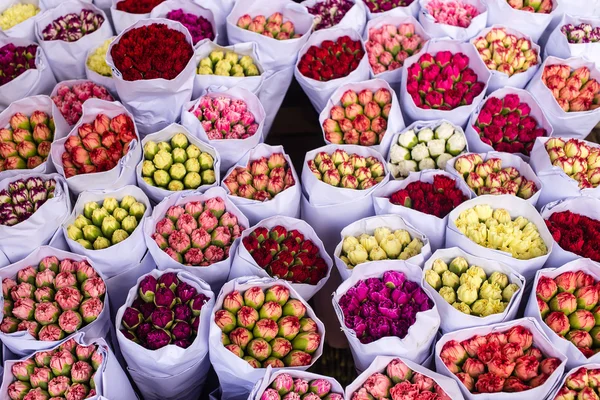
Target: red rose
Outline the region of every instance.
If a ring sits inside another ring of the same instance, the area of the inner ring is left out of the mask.
[[[483,132],[484,136],[485,137],[489,139],[492,143],[499,143],[502,141],[503,135],[502,130],[498,127],[492,126],[488,126],[486,127],[485,127]]]
[[[270,263],[273,257],[272,255],[267,249],[263,248],[257,248],[252,254],[253,259],[254,259],[259,267],[264,268]]]
[[[266,268],[270,276],[280,278],[284,278],[288,275],[289,269],[288,271],[288,266],[279,260],[275,260],[270,263],[267,268]]]
[[[287,266],[291,265],[294,261],[294,257],[290,252],[286,251],[281,251],[275,256],[276,260],[280,261]]]
[[[487,110],[493,115],[495,115],[499,114],[502,110],[503,106],[502,102],[503,101],[498,98],[494,97],[490,97],[485,103],[482,109],[486,109]]]
[[[302,283],[308,280],[309,278],[309,274],[307,270],[307,267],[300,265],[293,265],[289,270],[289,274],[288,276],[290,280],[294,283]]]
[[[481,126],[486,126],[491,124],[493,119],[493,116],[489,109],[483,108],[480,112],[478,117],[476,123]]]
[[[518,95],[516,94],[509,94],[504,97],[503,102],[504,110],[508,112],[511,112],[516,110],[520,103],[520,99]]]

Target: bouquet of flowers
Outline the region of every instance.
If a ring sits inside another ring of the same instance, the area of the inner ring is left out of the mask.
[[[549,89],[561,108],[566,112],[574,112],[594,110],[600,106],[600,83],[595,79],[590,77],[590,69],[585,66],[573,70],[569,65],[563,64],[547,65],[544,68],[541,79],[545,86]]]
[[[260,15],[253,17],[247,14],[240,17],[236,23],[239,28],[278,40],[287,40],[300,37],[302,35],[295,32],[294,22],[288,20],[284,22],[284,16],[281,12],[276,12],[267,17]]]
[[[365,0],[365,3],[371,13],[375,14],[382,13],[393,10],[393,9],[401,7],[410,7],[413,2],[418,3],[414,0]]]
[[[248,104],[243,99],[232,99],[226,96],[214,97],[204,96],[199,99],[195,108],[190,109],[190,112],[198,118],[209,140],[230,139],[246,139],[254,135],[258,130],[260,124],[256,122],[255,117],[248,108]]]
[[[91,10],[84,9],[79,14],[75,13],[70,13],[56,19],[42,30],[42,40],[48,41],[58,40],[68,42],[76,42],[84,36],[91,34],[98,30],[105,20],[103,16],[95,13]]]
[[[576,180],[580,189],[593,188],[597,187],[600,182],[600,148],[588,144],[587,142],[575,139],[571,139],[565,140],[558,137],[556,138],[551,138],[545,143],[544,147],[553,166],[559,167],[563,171],[572,179]]]
[[[202,16],[198,16],[192,13],[187,12],[182,9],[176,9],[168,12],[166,16],[167,19],[177,21],[183,24],[189,31],[192,37],[193,44],[196,45],[199,41],[207,39],[208,40],[215,40],[215,31],[210,21]]]
[[[40,12],[40,8],[33,4],[19,3],[15,3],[4,10],[0,15],[0,29],[3,31],[7,31],[25,21],[35,16]]]
[[[36,62],[36,56],[38,51],[38,47],[35,43],[27,46],[18,46],[12,43],[8,43],[0,47],[0,68],[3,72],[2,76],[0,76],[0,87],[12,81],[30,69],[37,69]]]
[[[136,14],[147,14],[151,12],[155,7],[165,0],[123,0],[116,3],[116,9],[127,13]]]
[[[345,77],[357,69],[365,53],[360,40],[354,40],[349,36],[345,35],[333,40],[326,40],[317,45],[310,46],[300,59],[297,67],[299,72],[303,76],[320,82],[324,82]]]
[[[31,177],[26,179],[19,179],[9,183],[7,189],[0,190],[0,225],[9,226],[14,226],[28,219],[48,200],[55,197],[56,181],[53,179],[43,179],[39,177]]]
[[[488,12],[486,2],[467,0],[419,0],[422,11],[418,14],[419,21],[427,33],[432,37],[448,37],[454,40],[466,41],[477,35],[480,31],[486,27],[487,17]]]
[[[83,110],[83,103],[90,99],[95,98],[107,101],[115,101],[112,96],[104,86],[96,84],[90,81],[83,81],[76,83],[73,81],[70,87],[68,82],[62,82],[53,90],[52,99],[56,107],[66,122],[67,126],[72,126],[76,124],[82,116]]]
[[[267,373],[261,382],[255,386],[249,399],[256,400],[301,399],[314,400],[322,398],[326,400],[343,400],[343,390],[340,384],[334,379],[302,371],[294,371],[286,372],[276,372],[271,375]]]
[[[543,1],[535,0],[525,0],[521,1],[515,0],[506,0],[509,5],[514,9],[535,13],[548,14],[553,10],[553,0],[541,0]]]
[[[258,76],[261,74],[252,57],[247,55],[241,55],[231,51],[224,52],[224,51],[215,50],[215,51],[210,52],[208,56],[201,59],[198,65],[198,69],[197,73],[200,75],[211,75],[235,77],[245,77]]]
[[[432,0],[427,3],[425,7],[426,11],[433,19],[436,23],[441,24],[464,28],[468,28],[474,18],[478,16],[481,12],[474,6],[467,2],[457,1],[449,2],[441,0]]]
[[[570,44],[587,43],[594,43],[600,41],[600,26],[593,27],[590,23],[581,23],[575,26],[572,24],[566,24],[560,27],[560,30]]]
[[[588,364],[569,371],[563,380],[563,382],[558,391],[556,391],[550,399],[557,400],[567,400],[573,398],[594,398],[598,396],[599,377],[600,369],[597,364]]]
[[[109,46],[115,38],[111,38],[106,40],[105,40],[103,44],[95,49],[88,56],[86,63],[88,69],[102,76],[112,78],[112,71],[106,62],[106,56]]]
[[[333,27],[339,24],[353,7],[357,4],[352,0],[320,0],[313,5],[307,7],[309,13],[315,16],[314,25],[315,31]]]
[[[366,50],[369,62],[374,75],[378,75],[387,71],[392,71],[402,68],[405,59],[419,52],[427,38],[418,33],[414,23],[403,23],[398,26],[391,24],[383,24],[377,27],[370,28],[368,32],[368,40],[365,45]]]

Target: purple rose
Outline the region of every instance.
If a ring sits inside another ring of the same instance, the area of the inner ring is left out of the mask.
[[[369,278],[364,281],[370,292],[377,292],[381,291],[384,287],[383,283],[381,282],[380,278]]]
[[[390,300],[386,299],[378,304],[378,309],[381,315],[387,318],[394,320],[398,320],[401,315],[401,308],[395,303]]]
[[[406,281],[404,284],[403,288],[405,292],[410,293],[414,292],[419,286],[416,282],[410,281]]]
[[[360,308],[360,315],[364,318],[375,317],[379,315],[379,313],[377,309],[377,307],[374,302],[368,301],[367,302],[362,304]]]
[[[402,289],[394,289],[391,296],[392,301],[393,301],[399,305],[403,305],[408,303],[409,302],[411,298],[409,294]]]
[[[373,291],[369,293],[369,300],[373,301],[377,303],[391,298],[391,295],[392,289],[388,288],[390,287],[383,286],[381,290],[376,292]]]
[[[340,298],[339,302],[340,308],[346,313],[354,314],[359,308],[360,307],[360,303],[357,297],[353,296],[348,293],[346,293]]]
[[[389,336],[390,330],[390,326],[388,320],[384,317],[379,316],[372,318],[367,318],[366,322],[368,333],[371,336],[376,340],[384,337]]]
[[[406,280],[406,277],[404,273],[397,271],[388,271],[383,274],[382,280],[384,284],[388,287],[392,289],[398,288],[402,288],[403,285]]]

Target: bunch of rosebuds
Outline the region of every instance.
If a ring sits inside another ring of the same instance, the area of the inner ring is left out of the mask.
[[[230,139],[246,139],[252,136],[257,132],[259,125],[255,120],[254,116],[247,106],[246,101],[239,99],[233,99],[224,96],[214,97],[204,96],[199,99],[196,106],[189,111],[197,117],[207,135],[209,140]]]
[[[3,73],[0,77],[0,86],[8,83],[20,76],[22,74],[31,69],[36,69],[36,55],[38,46],[34,44],[26,46],[15,46],[12,42],[0,47],[0,69]]]
[[[176,9],[168,12],[166,16],[167,19],[177,21],[186,27],[190,33],[194,45],[203,39],[214,40],[215,36],[212,25],[209,20],[202,16],[198,16],[194,14],[185,12],[183,9]]]
[[[360,40],[353,40],[348,36],[342,36],[334,41],[330,40],[325,40],[318,46],[313,44],[301,58],[297,66],[300,73],[304,76],[318,81],[325,82],[335,79],[346,77],[357,68],[365,53]]]
[[[67,232],[69,239],[75,241],[87,249],[92,250],[101,250],[126,240],[135,230],[143,217],[146,210],[145,204],[136,200],[133,196],[127,195],[120,201],[113,197],[108,197],[103,200],[101,204],[97,202],[89,202],[84,205],[83,214],[78,215],[74,222],[67,227]]]
[[[593,399],[598,398],[599,397],[598,392],[600,388],[600,369],[596,368],[591,368],[581,367],[571,373],[565,378],[565,382],[564,384],[557,393],[553,400]]]
[[[267,157],[262,157],[254,161],[250,161],[247,167],[237,167],[223,180],[223,184],[227,187],[231,195],[259,201],[268,201],[280,193],[296,184],[290,167],[282,153],[274,153]]]
[[[461,156],[456,159],[454,165],[455,170],[461,175],[471,189],[478,195],[495,195],[510,194],[515,195],[524,199],[529,199],[539,190],[534,182],[520,175],[520,172],[514,167],[508,167],[502,168],[502,160],[498,158],[490,158],[484,161],[480,155],[475,153],[470,153]]]
[[[275,12],[266,19],[264,15],[259,15],[253,18],[250,15],[246,14],[240,17],[237,22],[237,26],[242,29],[257,33],[278,40],[287,40],[300,37],[301,35],[295,32],[295,28],[293,22],[288,20],[284,22],[284,15],[278,12]]]
[[[600,83],[595,79],[590,77],[590,71],[588,67],[584,66],[572,71],[570,66],[561,64],[546,65],[542,75],[542,81],[551,92],[561,108],[566,112],[573,112],[593,110],[600,107]]]
[[[70,13],[64,16],[58,18],[44,28],[42,32],[43,40],[48,41],[59,40],[69,42],[75,42],[85,36],[98,30],[104,22],[104,17],[89,10],[84,9],[79,14],[75,13]]]
[[[36,110],[29,117],[21,112],[14,114],[9,121],[9,127],[0,129],[0,171],[6,170],[23,169],[33,169],[45,162],[50,152],[51,144],[54,138],[55,127],[53,118],[48,116],[45,112]]]
[[[38,341],[55,341],[59,340],[96,320],[104,308],[103,300],[106,289],[104,281],[87,261],[76,261],[69,259],[60,260],[55,256],[47,256],[41,260],[38,266],[28,266],[18,271],[16,279],[6,278],[2,279],[2,289],[4,300],[3,320],[0,324],[0,331],[7,334],[25,330]]]
[[[309,13],[315,16],[314,27],[315,31],[322,29],[330,28],[338,24],[344,17],[350,9],[354,6],[354,2],[350,0],[322,0],[317,2],[311,7],[307,7]]]
[[[472,4],[459,0],[452,1],[432,0],[427,3],[426,8],[428,14],[433,18],[436,23],[459,27],[462,28],[468,28],[474,18],[480,14],[479,10]]]
[[[323,378],[315,379],[310,381],[302,378],[294,378],[291,374],[284,373],[277,376],[266,390],[260,395],[260,400],[274,400],[289,399],[316,400],[320,399],[329,400],[343,400],[343,395],[332,392],[332,384],[328,380]]]
[[[481,58],[489,69],[498,71],[510,76],[527,71],[529,68],[538,64],[538,54],[536,50],[532,48],[532,44],[530,40],[525,38],[518,38],[515,35],[507,33],[505,28],[493,28],[484,36],[480,36],[472,42],[478,50]]]
[[[0,15],[0,30],[4,31],[8,30],[26,20],[36,15],[42,10],[34,4],[20,3],[15,3],[9,7],[4,10]]]
[[[309,169],[317,179],[329,185],[343,188],[363,190],[373,187],[384,179],[386,172],[383,163],[373,156],[365,157],[355,154],[348,154],[345,150],[337,149],[331,155],[325,152],[319,152],[314,159],[307,162]]]
[[[111,119],[106,114],[98,114],[93,122],[80,124],[76,135],[69,136],[64,144],[65,151],[61,155],[65,177],[68,178],[77,175],[108,171],[116,167],[120,159],[126,155],[129,150],[130,144],[136,138],[135,126],[132,119],[127,114],[121,114]]]
[[[91,53],[87,59],[86,64],[89,69],[103,76],[112,77],[112,71],[106,62],[106,56],[109,46],[114,39],[115,38],[110,38],[105,40],[102,45],[98,47]]]
[[[0,190],[0,225],[11,226],[15,225],[28,219],[34,213],[48,200],[54,197],[56,183],[54,179],[45,180],[39,177],[33,177],[26,179],[20,179],[10,183],[7,189]]]
[[[552,165],[559,167],[570,177],[578,182],[581,189],[597,187],[600,183],[600,148],[591,146],[582,140],[572,139],[564,140],[558,137],[551,138],[545,143],[545,147]]]
[[[289,289],[282,285],[275,285],[265,290],[257,286],[251,287],[241,293],[236,290],[226,295],[223,301],[223,308],[215,313],[214,323],[222,330],[222,342],[226,349],[247,362],[254,368],[265,368],[270,365],[274,368],[309,366],[312,362],[315,351],[320,347],[322,336],[315,321],[307,315],[307,308],[300,300],[291,298]]]
[[[114,101],[114,99],[105,87],[96,84],[90,81],[76,84],[71,87],[62,84],[58,87],[56,96],[52,97],[54,103],[70,126],[75,125],[80,118],[83,112],[82,107],[84,102],[91,98],[96,98],[108,101]]]
[[[519,324],[505,331],[490,333],[484,336],[476,335],[459,343],[455,340],[451,340],[444,344],[439,356],[450,372],[456,376],[469,392],[476,394],[506,392],[510,393],[526,391],[543,385],[550,376],[562,363],[559,359],[545,356],[540,349],[534,346],[534,340],[532,332]]]
[[[259,267],[265,270],[270,276],[286,280],[295,283],[307,283],[311,285],[316,285],[325,277],[328,271],[328,267],[324,259],[320,256],[318,247],[309,239],[305,239],[304,235],[297,230],[288,230],[280,224],[270,229],[263,227],[258,227],[248,236],[243,239],[243,244]]]
[[[121,321],[122,325],[121,332],[128,339],[133,341],[150,350],[157,350],[171,344],[183,348],[189,347],[197,336],[200,319],[200,314],[205,303],[210,299],[188,283],[180,281],[175,272],[163,273],[158,279],[151,275],[146,275],[139,284],[138,291],[139,296],[133,301],[132,305],[126,308]]]
[[[351,236],[345,237],[342,242],[342,250],[340,258],[350,270],[362,263],[370,261],[389,260],[406,260],[419,254],[424,244],[419,238],[413,238],[408,231],[401,229],[393,231],[386,227],[379,227],[374,230],[373,234],[363,234],[357,237]]]
[[[211,75],[236,77],[259,76],[260,72],[255,64],[251,56],[246,55],[242,56],[232,51],[223,52],[223,51],[216,50],[211,52],[208,56],[200,60],[197,72],[200,75]]]
[[[226,211],[225,201],[219,197],[213,197],[204,202],[198,201],[192,201],[182,205],[172,206],[168,209],[164,218],[157,222],[152,238],[161,249],[177,262],[193,266],[208,266],[228,258],[231,244],[240,236],[245,227],[239,225],[237,217],[233,214]]]
[[[566,37],[568,42],[572,44],[583,43],[594,43],[600,41],[600,26],[594,27],[587,23],[581,23],[575,26],[571,24],[566,24],[561,27],[561,31]]]
[[[553,0],[506,0],[509,5],[514,9],[535,13],[548,14],[552,12],[553,6]]]
[[[387,121],[392,105],[392,96],[389,90],[381,88],[374,92],[368,89],[364,89],[358,93],[352,90],[347,90],[342,96],[339,103],[330,109],[330,117],[323,122],[323,128],[326,140],[334,144],[359,144],[365,146],[377,145],[382,141],[387,129]]]
[[[369,62],[375,75],[386,71],[390,71],[398,69],[402,67],[405,59],[418,52],[424,44],[424,40],[420,35],[415,33],[415,26],[409,22],[398,26],[389,24],[385,24],[378,28],[373,28],[369,29],[369,33],[368,40],[365,45]]]
[[[102,365],[104,356],[99,350],[99,346],[94,344],[84,346],[77,343],[73,338],[61,344],[57,349],[37,352],[27,360],[14,363],[10,370],[15,379],[7,388],[8,395],[11,400],[32,399],[47,399],[51,398],[80,399],[96,397],[96,374]]]
[[[412,4],[414,0],[364,0],[368,8],[371,13],[380,13],[388,11],[398,7],[407,7]]]

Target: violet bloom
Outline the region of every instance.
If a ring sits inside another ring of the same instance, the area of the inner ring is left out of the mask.
[[[317,30],[329,28],[339,24],[346,14],[355,4],[349,0],[325,0],[316,3],[314,6],[308,8],[309,13],[315,16],[315,30]]]
[[[15,79],[30,69],[36,69],[35,60],[37,49],[37,45],[19,46],[10,43],[0,47],[0,69],[3,73],[0,77],[0,86],[1,86]]]
[[[56,19],[53,22],[46,26],[42,32],[43,40],[47,41],[60,40],[68,42],[73,42],[77,41],[87,34],[91,34],[100,28],[104,21],[103,17],[89,10],[82,10],[79,14],[71,13]]]
[[[167,19],[178,21],[188,29],[192,37],[193,43],[194,45],[203,39],[214,40],[215,36],[213,27],[210,22],[206,18],[189,13],[184,12],[182,9],[177,9],[169,12],[166,16]]]

